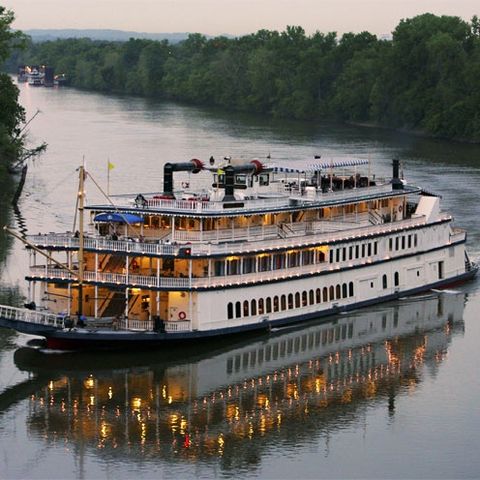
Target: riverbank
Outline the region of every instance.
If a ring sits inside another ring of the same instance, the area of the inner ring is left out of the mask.
[[[97,42],[86,39],[61,40],[30,45],[24,54],[11,59],[11,65],[49,63],[57,72],[66,74],[72,86],[96,92],[130,94],[186,102],[192,105],[221,107],[231,112],[247,112],[267,115],[271,118],[285,118],[309,121],[335,120],[380,126],[409,131],[420,131],[437,138],[454,139],[458,141],[480,142],[480,124],[478,120],[478,60],[480,53],[480,35],[473,18],[472,24],[453,17],[424,14],[401,22],[394,31],[392,41],[381,40],[368,32],[344,34],[340,39],[333,33],[306,35],[302,27],[288,27],[282,32],[262,30],[254,34],[232,39],[221,37],[209,39],[199,34],[191,34],[186,41],[174,45],[148,40],[131,39],[127,42]],[[436,45],[440,38],[448,44],[448,54],[444,53],[446,45]]]

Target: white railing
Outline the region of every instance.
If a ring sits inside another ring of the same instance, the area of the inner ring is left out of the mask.
[[[4,318],[6,319],[51,326],[58,328],[64,328],[64,318],[53,314],[39,311],[0,305],[0,318]]]
[[[327,262],[318,264],[247,274],[197,278],[175,277],[161,277],[145,275],[128,275],[121,273],[108,273],[88,271],[84,271],[84,281],[89,282],[95,282],[113,284],[134,287],[179,289],[192,288],[204,288],[238,284],[238,285],[275,279],[285,279],[330,270],[342,264],[334,265]],[[354,240],[365,235],[377,233],[388,234],[403,228],[425,224],[425,217],[420,217],[399,222],[390,223],[335,233],[323,234],[325,241],[331,241],[337,239],[343,239]],[[30,268],[30,274],[35,277],[56,280],[77,280],[77,277],[65,269],[48,266],[35,266]],[[234,252],[245,251],[254,253],[258,247],[251,244],[235,246]],[[232,246],[226,245],[204,245],[212,249],[207,253],[217,252],[221,248],[225,248],[224,253],[229,254]],[[352,266],[368,263],[372,259],[356,259],[344,263]],[[311,243],[321,243],[322,235],[313,235],[308,237]],[[278,242],[270,241],[267,247],[275,248]],[[464,232],[458,232],[459,239],[463,238]],[[282,243],[284,247],[285,239],[281,239]],[[291,244],[291,248],[300,246]],[[444,218],[452,218],[445,214]],[[303,244],[307,241],[302,239]]]
[[[290,200],[288,196],[274,198],[266,198],[251,200],[247,200],[239,199],[231,202],[215,201],[191,200],[147,199],[147,207],[161,210],[176,211],[204,212],[221,211],[225,212],[249,210],[263,210],[267,208],[278,207],[284,207],[290,205]],[[233,207],[229,209],[229,203]],[[241,203],[241,205],[234,205]]]
[[[142,320],[130,318],[125,319],[121,319],[119,323],[119,328],[123,330],[144,331],[153,331],[154,327],[154,322],[150,320]]]
[[[188,288],[191,284],[188,278],[170,277],[162,277],[138,275],[130,275],[115,273],[106,273],[90,271],[84,271],[84,281],[89,282],[94,282],[121,285],[128,285],[132,287],[144,287],[151,288],[155,287],[176,288]],[[39,278],[58,280],[78,280],[78,276],[73,274],[67,270],[54,267],[34,266],[30,268],[30,275]]]
[[[184,320],[182,321],[168,321],[164,322],[165,330],[165,332],[181,332],[190,331],[191,329],[190,324],[192,323],[188,320]]]
[[[267,208],[284,207],[291,205],[291,200],[298,203],[306,203],[330,201],[335,201],[345,199],[375,195],[392,191],[392,184],[385,184],[375,186],[341,190],[330,192],[325,192],[315,191],[313,197],[310,190],[306,190],[303,194],[289,196],[287,191],[283,196],[272,198],[260,198],[249,200],[239,199],[231,202],[233,208],[228,208],[228,202],[216,201],[207,201],[199,199],[184,200],[168,199],[147,199],[147,208],[153,208],[162,210],[200,212],[225,211],[263,210]],[[236,203],[241,203],[241,206],[233,206]]]
[[[131,253],[161,255],[175,255],[179,248],[171,244],[147,242],[139,242],[128,240],[111,240],[104,237],[95,237],[97,238],[86,237],[84,240],[84,248],[101,251],[117,251]],[[79,239],[73,236],[50,234],[43,235],[31,235],[26,238],[37,247],[42,246],[59,247],[77,249],[79,248]]]
[[[378,225],[369,225],[367,226],[360,224],[352,228],[336,231],[318,232],[307,236],[303,233],[285,238],[271,239],[263,244],[259,242],[248,242],[232,244],[227,243],[221,244],[208,244],[192,245],[192,255],[226,254],[245,253],[263,249],[296,248],[309,244],[326,244],[333,241],[344,240],[355,240],[366,235],[381,234],[387,234],[410,227],[426,225],[426,216],[421,216],[396,222],[386,223]],[[446,214],[443,219],[452,218]]]

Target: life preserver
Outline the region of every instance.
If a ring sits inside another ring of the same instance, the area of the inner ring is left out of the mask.
[[[398,208],[398,211],[401,213],[403,211],[403,207],[401,204]]]
[[[180,311],[178,314],[178,318],[181,320],[185,320],[186,318],[186,313],[184,311]]]

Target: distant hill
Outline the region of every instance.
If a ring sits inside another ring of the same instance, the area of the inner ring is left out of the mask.
[[[188,38],[189,32],[159,33],[154,33],[127,31],[104,29],[30,29],[23,32],[31,37],[33,42],[39,42],[50,41],[59,39],[74,38],[91,38],[92,40],[115,41],[127,41],[131,38],[158,40],[167,40],[171,43],[177,43]],[[213,37],[206,35],[207,39]],[[225,36],[232,38],[231,34]]]

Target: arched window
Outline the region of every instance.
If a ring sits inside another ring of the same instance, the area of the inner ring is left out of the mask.
[[[321,303],[321,290],[322,289],[318,288],[316,290],[316,304]]]
[[[304,307],[308,305],[308,302],[307,291],[303,291],[302,294],[302,307]]]
[[[344,283],[342,285],[342,298],[347,298],[348,294],[347,289],[347,285],[348,284]]]
[[[301,304],[300,303],[300,294],[298,291],[295,295],[295,306],[296,308],[300,308]]]
[[[230,301],[227,305],[227,317],[228,319],[232,319],[233,317],[233,303],[231,302]]]
[[[335,291],[334,286],[330,286],[329,291],[329,300],[331,301],[335,299]]]
[[[236,318],[242,317],[241,316],[241,302],[237,301],[235,305],[235,314]]]
[[[283,295],[281,297],[281,309],[282,311],[286,310],[286,297],[287,296]]]
[[[291,292],[288,296],[288,309],[292,309],[294,308],[293,295]]]
[[[328,291],[327,287],[324,287],[323,290],[323,302],[328,302]]]
[[[382,281],[383,289],[387,289],[388,285],[387,279],[387,275],[385,273],[382,277]]]
[[[251,315],[256,315],[257,313],[257,303],[255,299],[252,299],[251,302]]]
[[[341,297],[341,288],[340,284],[337,284],[336,287],[336,299],[340,299]]]
[[[309,304],[312,305],[315,303],[315,294],[313,289],[309,291]]]
[[[272,309],[272,304],[271,297],[267,297],[266,300],[266,313],[271,313]]]
[[[243,303],[243,315],[244,317],[248,317],[249,315],[249,304],[248,300],[245,300]]]
[[[273,299],[273,310],[274,312],[278,312],[279,310],[279,298],[278,296],[274,296]]]
[[[258,300],[258,314],[263,315],[265,311],[264,306],[264,302],[263,298],[262,298]]]
[[[354,284],[355,283],[351,282],[349,284],[349,296],[353,297],[354,295]]]
[[[400,273],[396,272],[394,274],[394,285],[395,287],[399,286],[399,274]]]

